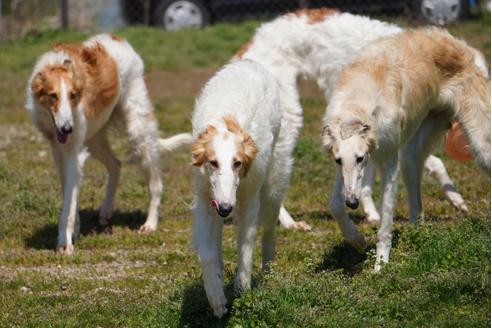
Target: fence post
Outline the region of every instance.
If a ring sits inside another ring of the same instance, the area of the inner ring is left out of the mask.
[[[298,1],[299,7],[299,8],[303,8],[302,9],[310,7],[309,6],[309,0],[300,0]]]
[[[149,24],[150,26],[150,0],[144,0],[143,3],[143,11],[144,9],[143,21],[144,25],[148,26]]]
[[[60,0],[60,12],[61,26],[63,29],[67,29],[69,25],[68,8],[68,0]]]

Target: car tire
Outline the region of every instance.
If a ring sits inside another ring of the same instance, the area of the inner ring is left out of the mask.
[[[157,6],[154,13],[154,24],[162,27],[167,30],[178,30],[184,28],[194,27],[199,28],[206,26],[210,23],[210,14],[205,5],[199,0],[162,0]]]
[[[429,23],[436,25],[444,25],[451,24],[468,17],[469,11],[469,0],[420,0],[415,2],[416,9],[414,8],[419,15]]]

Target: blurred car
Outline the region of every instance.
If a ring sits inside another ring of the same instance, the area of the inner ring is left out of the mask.
[[[218,21],[237,21],[250,18],[263,19],[272,17],[304,7],[314,8],[325,7],[338,8],[343,11],[368,15],[372,14],[397,15],[410,12],[414,16],[418,15],[423,17],[432,23],[442,25],[450,23],[467,16],[470,7],[477,5],[475,0],[139,0],[121,0],[124,17],[130,23],[146,23],[163,27],[168,30],[177,30],[188,27],[195,27],[199,28]]]

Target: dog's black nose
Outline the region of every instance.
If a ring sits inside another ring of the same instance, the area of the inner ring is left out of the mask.
[[[61,131],[64,134],[70,134],[72,131],[72,126],[68,123],[66,123],[62,126]]]
[[[357,208],[359,204],[359,200],[355,198],[351,199],[347,199],[345,202],[346,206],[347,206],[352,209],[357,209]]]
[[[217,209],[218,214],[222,217],[226,217],[232,212],[233,208],[230,204],[224,203],[219,205]]]

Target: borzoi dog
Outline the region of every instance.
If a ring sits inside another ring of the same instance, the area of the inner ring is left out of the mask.
[[[267,267],[269,261],[273,259],[275,251],[275,232],[277,219],[288,182],[286,168],[292,160],[285,144],[288,131],[278,131],[284,122],[279,107],[278,87],[274,78],[258,64],[251,61],[240,61],[228,65],[216,74],[206,85],[196,103],[192,121],[194,142],[192,146],[192,160],[195,167],[195,197],[193,231],[193,241],[201,262],[205,289],[210,304],[216,317],[221,317],[227,312],[223,284],[223,268],[221,246],[221,236],[224,217],[234,216],[237,226],[237,240],[238,266],[235,287],[236,293],[250,288],[251,275],[253,262],[253,253],[258,223],[263,224],[262,251],[263,268]]]
[[[365,245],[364,239],[350,220],[345,210],[345,205],[351,208],[357,207],[366,165],[371,160],[382,169],[382,213],[381,226],[378,232],[375,271],[379,271],[383,262],[388,262],[391,245],[393,216],[399,155],[404,181],[416,181],[419,187],[424,161],[435,142],[450,125],[452,120],[457,119],[471,143],[477,165],[490,177],[490,84],[474,61],[474,50],[445,32],[437,29],[424,29],[404,32],[393,37],[384,38],[368,46],[361,51],[361,56],[343,70],[323,120],[322,144],[334,157],[337,164],[337,179],[331,202],[331,212],[336,217],[345,238],[361,251]],[[422,210],[420,204],[415,204],[418,212]]]
[[[282,111],[289,117],[288,126],[290,133],[289,147],[293,149],[302,125],[303,117],[296,80],[301,76],[317,82],[328,104],[334,85],[338,79],[341,69],[355,58],[362,47],[381,37],[395,35],[403,30],[394,25],[363,17],[346,13],[341,14],[336,10],[323,8],[302,10],[282,16],[261,26],[256,32],[252,40],[241,47],[232,60],[249,59],[259,62],[273,74],[280,85],[281,103]],[[425,163],[426,170],[438,179],[447,197],[456,208],[466,211],[467,207],[461,196],[456,190],[441,160],[431,154]],[[372,190],[373,172],[368,172],[361,199],[368,221],[378,223],[380,218],[372,199]],[[420,194],[413,191],[420,190],[412,184],[409,188],[409,199],[411,211],[410,217],[413,218],[417,212],[414,204],[420,204]],[[287,227],[307,228],[308,224],[293,221],[287,211],[282,207],[280,222]],[[488,72],[485,60],[477,51],[476,60],[486,76]]]
[[[89,153],[104,164],[109,174],[107,189],[104,201],[99,214],[99,224],[107,224],[113,210],[115,194],[120,174],[120,163],[113,153],[106,136],[108,128],[113,122],[120,121],[125,125],[133,152],[139,159],[144,175],[148,182],[151,199],[147,220],[140,228],[140,232],[149,232],[156,229],[158,222],[158,209],[161,201],[162,185],[159,161],[160,151],[169,151],[191,140],[185,133],[166,140],[158,138],[158,127],[148,95],[143,76],[144,68],[141,58],[125,40],[113,35],[98,35],[81,44],[60,44],[40,57],[32,73],[28,86],[26,107],[30,112],[34,123],[50,143],[53,157],[62,185],[63,208],[59,222],[57,251],[66,254],[73,253],[73,239],[78,236],[79,224],[78,208],[79,204],[79,186],[81,182],[83,165]]]

